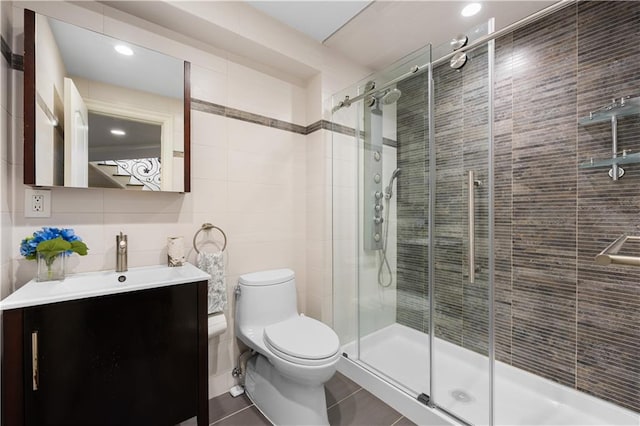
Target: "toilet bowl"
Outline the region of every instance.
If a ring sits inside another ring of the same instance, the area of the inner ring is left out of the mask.
[[[334,374],[340,357],[338,337],[332,329],[321,322],[298,313],[297,308],[295,278],[293,271],[286,268],[241,275],[236,292],[236,336],[258,354],[247,363],[245,379],[245,389],[248,395],[268,419],[276,425],[328,425],[324,385]]]

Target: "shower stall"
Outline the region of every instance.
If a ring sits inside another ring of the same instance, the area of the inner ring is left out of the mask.
[[[506,32],[499,38],[492,37],[492,20],[442,46],[429,45],[332,97],[333,195],[333,325],[340,338],[344,352],[339,369],[359,381],[371,384],[371,390],[417,423],[442,422],[483,425],[570,424],[640,424],[637,356],[639,324],[633,323],[626,349],[615,353],[630,366],[624,373],[608,372],[620,388],[607,395],[609,385],[593,385],[599,377],[587,370],[591,361],[605,352],[602,346],[590,354],[582,345],[583,335],[565,336],[561,315],[573,309],[575,316],[565,326],[580,331],[580,300],[567,301],[578,292],[580,268],[586,268],[578,234],[564,235],[563,202],[575,210],[581,204],[579,179],[592,179],[600,185],[602,174],[588,172],[582,177],[577,167],[582,148],[573,146],[575,163],[542,170],[561,188],[558,196],[543,176],[532,176],[537,163],[522,163],[542,156],[545,165],[554,161],[554,146],[543,153],[526,151],[556,136],[533,137],[552,128],[521,129],[520,116],[536,123],[530,111],[518,111],[517,84],[524,83],[531,99],[542,89],[520,73],[519,65],[527,60],[515,37],[530,38],[530,45],[536,43],[535,31],[562,31],[575,16],[597,16],[593,5],[571,5],[548,10],[518,34]],[[568,261],[566,275],[554,267],[562,260],[567,243],[575,258]],[[616,280],[634,282],[633,271],[616,271]],[[570,117],[575,142],[582,140],[575,117]],[[628,124],[627,137],[640,134],[639,125]],[[636,299],[640,314],[640,292],[630,289]],[[574,180],[562,180],[566,167]],[[565,197],[554,211],[554,197]],[[609,233],[598,236],[604,246]],[[542,222],[548,234],[536,228]],[[576,228],[580,226],[580,217],[574,216]]]

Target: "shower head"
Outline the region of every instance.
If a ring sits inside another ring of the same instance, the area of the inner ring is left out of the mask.
[[[402,93],[399,89],[396,88],[392,89],[388,89],[385,91],[379,92],[375,94],[370,96],[365,100],[365,104],[369,107],[379,109],[381,105],[390,105],[396,102],[400,98]]]
[[[385,189],[385,198],[389,199],[393,196],[393,192],[392,187],[393,189],[393,183],[399,175],[401,173],[401,169],[400,168],[396,168],[393,172],[390,178],[388,186]]]
[[[400,98],[402,93],[399,89],[395,88],[394,88],[385,93],[382,97],[381,100],[384,105],[389,105],[395,103]]]

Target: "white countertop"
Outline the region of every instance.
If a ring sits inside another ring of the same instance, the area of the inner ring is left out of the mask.
[[[182,267],[170,267],[162,265],[146,267],[131,268],[127,272],[117,273],[112,270],[69,275],[63,281],[29,282],[0,302],[0,310],[7,310],[100,296],[156,288],[206,280],[210,278],[209,274],[186,262]],[[120,276],[127,277],[122,283],[117,280]]]

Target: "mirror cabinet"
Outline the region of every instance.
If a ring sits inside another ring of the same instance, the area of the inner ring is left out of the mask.
[[[82,28],[25,9],[24,104],[24,183],[32,186],[85,188],[95,187],[150,191],[190,192],[190,63],[143,47]]]

